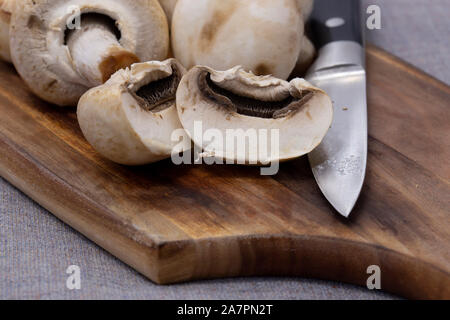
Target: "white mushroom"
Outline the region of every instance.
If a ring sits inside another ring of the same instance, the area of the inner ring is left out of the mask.
[[[105,157],[117,163],[128,165],[140,165],[155,162],[170,157],[172,153],[182,152],[184,148],[174,149],[177,143],[171,140],[172,134],[175,130],[182,128],[178,118],[175,103],[175,95],[180,80],[185,71],[183,67],[172,58],[163,62],[150,62],[134,64],[130,69],[120,70],[115,74],[103,85],[90,90],[82,96],[79,102],[77,113],[80,126],[85,137],[98,152]],[[190,141],[188,137],[183,137],[183,141]],[[190,143],[186,148],[190,147]]]
[[[298,0],[195,0],[178,0],[173,17],[172,26],[172,45],[175,57],[188,69],[196,65],[204,65],[219,70],[224,70],[238,65],[259,75],[271,74],[279,78],[285,79],[290,75],[296,64],[300,52],[304,29],[303,16],[298,13]]]
[[[170,25],[175,8],[176,5],[178,0],[159,0],[160,3],[162,7],[165,12],[168,19]],[[312,11],[314,2],[314,0],[297,0],[298,2],[298,6],[301,11],[304,18],[307,19]]]
[[[11,54],[14,65],[33,92],[45,100],[60,105],[76,105],[81,95],[91,87],[102,84],[106,80],[116,71],[138,61],[163,60],[168,56],[169,40],[167,20],[157,0],[41,0],[22,0],[12,15],[10,33]]]
[[[321,142],[331,125],[333,113],[332,102],[325,92],[312,86],[304,80],[298,78],[289,82],[269,76],[256,76],[238,67],[222,72],[213,70],[207,67],[197,66],[190,70],[182,80],[177,92],[177,108],[181,123],[196,145],[206,151],[205,155],[238,163],[263,164],[275,161],[283,161],[299,157],[313,150]],[[248,143],[245,150],[236,150],[233,141],[228,141],[230,129],[234,131],[234,138],[241,142],[255,134],[259,137],[256,143]],[[270,140],[272,131],[279,135],[279,143]],[[261,130],[268,130],[266,139],[260,140]],[[221,141],[214,135],[218,132],[225,138]],[[212,135],[215,139],[204,139]],[[197,132],[201,127],[202,133]]]
[[[0,0],[0,59],[11,63],[10,47],[9,42],[9,31],[11,16],[12,11],[15,0]]]

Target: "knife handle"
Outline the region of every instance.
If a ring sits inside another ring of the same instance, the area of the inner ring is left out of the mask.
[[[340,41],[353,41],[363,45],[363,28],[361,16],[361,7],[360,0],[315,0],[314,8],[310,20],[310,25],[315,44],[320,48],[331,42]]]

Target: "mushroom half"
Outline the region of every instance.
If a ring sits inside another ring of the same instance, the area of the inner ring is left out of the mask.
[[[303,15],[299,14],[299,0],[195,0],[178,0],[173,16],[172,25],[172,44],[174,56],[188,69],[196,65],[208,66],[217,70],[225,70],[240,65],[258,75],[272,75],[286,80],[293,70],[299,57],[304,31],[304,24]]]
[[[9,32],[11,16],[15,0],[0,0],[0,59],[4,61],[11,62],[11,58],[9,40]]]
[[[169,34],[167,20],[159,2],[154,0],[24,0],[19,2],[11,17],[10,40],[12,60],[19,73],[34,93],[43,99],[58,105],[76,105],[80,96],[90,88],[102,84],[116,71],[139,61],[162,60],[167,58],[169,47]]]
[[[175,96],[178,85],[185,71],[183,67],[174,59],[170,59],[163,62],[150,62],[134,64],[130,69],[120,70],[109,79],[104,85],[91,89],[80,98],[77,113],[79,123],[83,133],[90,144],[103,156],[117,163],[128,165],[142,165],[158,161],[169,157],[174,153],[179,153],[191,148],[190,139],[185,134],[178,117],[175,105]],[[183,132],[177,139],[190,142],[184,145],[172,139],[174,131]]]
[[[182,80],[177,92],[177,109],[182,125],[195,144],[204,151],[203,156],[224,159],[228,162],[243,164],[265,164],[276,161],[284,161],[299,157],[312,151],[322,141],[331,125],[333,116],[332,102],[325,92],[314,87],[304,80],[297,78],[289,82],[269,76],[258,76],[245,72],[240,66],[226,71],[215,71],[208,67],[198,66],[190,70]],[[239,144],[245,148],[238,150]]]

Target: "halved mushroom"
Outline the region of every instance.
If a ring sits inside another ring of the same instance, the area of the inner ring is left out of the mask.
[[[258,75],[266,75],[271,74],[279,78],[286,79],[290,75],[296,64],[301,48],[301,43],[304,32],[303,16],[299,13],[298,0],[249,0],[245,1],[237,0],[178,0],[173,16],[172,27],[172,44],[174,55],[185,67],[189,69],[196,65],[204,65],[219,70],[224,70],[241,64],[245,70],[251,71]]]
[[[182,141],[189,141],[188,145],[184,146],[176,141],[172,141],[172,135],[175,130],[182,128],[175,106],[175,96],[178,85],[185,71],[183,67],[174,59],[170,59],[163,62],[150,62],[134,64],[130,69],[120,70],[116,73],[103,85],[90,90],[82,96],[79,102],[77,113],[80,126],[84,135],[90,144],[103,156],[117,163],[128,165],[140,165],[155,162],[170,157],[172,153],[179,153],[191,147],[189,137],[182,137]]]
[[[9,40],[9,32],[11,16],[15,0],[0,0],[0,59],[4,61],[11,62],[11,58]]]
[[[162,60],[167,57],[169,46],[169,36],[167,20],[158,0],[51,0],[22,0],[13,13],[11,21],[10,38],[12,60],[19,73],[35,94],[48,101],[60,105],[76,105],[80,96],[90,88],[103,83],[116,71],[139,61]]]
[[[303,80],[298,78],[289,82],[269,76],[257,76],[246,72],[239,66],[227,71],[215,71],[207,67],[196,66],[182,79],[177,92],[177,109],[182,125],[197,146],[205,150],[205,155],[237,163],[264,164],[275,161],[283,161],[299,157],[313,150],[322,140],[330,127],[333,115],[332,102],[326,93]],[[245,150],[236,150],[236,141],[229,141],[230,138],[246,144]],[[274,131],[279,141],[270,140]],[[245,141],[253,137],[253,142]]]

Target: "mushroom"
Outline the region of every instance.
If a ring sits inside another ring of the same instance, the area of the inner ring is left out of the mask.
[[[127,165],[141,165],[155,162],[170,157],[172,153],[179,153],[192,147],[188,136],[180,136],[184,142],[188,141],[189,145],[177,144],[172,139],[172,133],[178,129],[184,133],[176,111],[175,102],[176,90],[185,70],[176,60],[170,59],[163,62],[150,62],[134,64],[129,68],[120,70],[111,77],[105,84],[91,89],[82,96],[79,102],[77,112],[78,120],[83,133],[88,142],[103,156],[117,163]]]
[[[0,0],[0,59],[7,62],[11,62],[10,48],[9,41],[9,31],[11,16],[11,14],[15,0]]]
[[[237,0],[178,0],[173,16],[172,27],[172,44],[174,55],[185,67],[189,69],[196,65],[204,65],[219,70],[225,70],[241,64],[245,70],[251,71],[258,75],[264,75],[271,74],[279,78],[286,79],[291,73],[295,66],[300,53],[304,29],[303,16],[298,13],[298,0],[249,0],[245,1]]]
[[[163,60],[168,56],[169,38],[167,20],[163,11],[157,0],[41,0],[22,0],[12,15],[10,31],[10,40],[12,60],[19,73],[34,93],[43,99],[58,105],[76,105],[80,96],[90,88],[103,83],[116,71],[138,61]]]
[[[258,76],[245,72],[240,66],[226,71],[218,71],[202,66],[196,66],[187,73],[180,83],[177,93],[177,109],[182,125],[197,147],[205,151],[204,155],[237,163],[256,164],[264,164],[276,161],[284,161],[299,157],[312,151],[322,140],[330,127],[333,115],[332,102],[326,93],[302,79],[297,78],[289,82],[269,76]],[[227,140],[237,138],[241,143],[252,135],[252,131],[258,135],[257,143],[248,145],[245,150],[236,151],[233,141]],[[269,135],[261,140],[259,134],[267,129],[279,135],[278,147],[275,141],[265,140]],[[228,141],[220,141],[220,135]],[[264,154],[264,148],[268,153]]]

